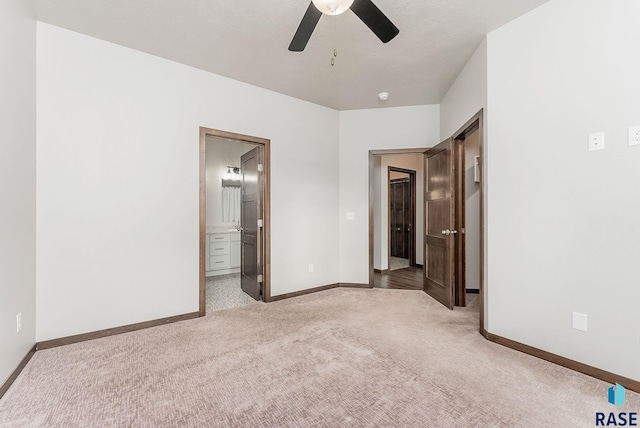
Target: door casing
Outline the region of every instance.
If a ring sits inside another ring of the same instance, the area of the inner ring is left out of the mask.
[[[271,240],[270,217],[270,140],[258,137],[240,134],[204,127],[200,127],[199,138],[199,253],[199,315],[203,317],[206,313],[205,245],[206,235],[206,137],[210,136],[224,138],[241,142],[250,143],[262,146],[264,157],[263,175],[264,185],[261,190],[263,201],[263,238],[261,248],[263,256],[263,298],[265,302],[271,301],[270,281],[271,275],[271,257],[270,244]]]

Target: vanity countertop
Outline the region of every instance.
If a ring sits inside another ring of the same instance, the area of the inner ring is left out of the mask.
[[[209,234],[237,234],[241,233],[238,230],[229,228],[211,228],[207,227],[206,229],[206,233]]]

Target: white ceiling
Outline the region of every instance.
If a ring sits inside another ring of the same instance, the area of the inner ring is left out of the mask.
[[[241,81],[339,110],[430,104],[438,104],[486,33],[541,5],[549,0],[373,0],[401,31],[396,38],[385,45],[350,11],[338,16],[322,16],[304,52],[289,52],[287,48],[309,4],[307,0],[34,0],[37,18],[41,21],[182,63]],[[376,96],[382,90],[391,93],[384,105]],[[330,61],[335,48],[338,54],[332,68]]]

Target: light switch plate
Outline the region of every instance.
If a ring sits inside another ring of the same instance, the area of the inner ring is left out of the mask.
[[[574,329],[586,332],[588,331],[587,315],[581,313],[573,312],[573,317],[572,326]]]
[[[604,132],[598,132],[600,133],[595,133],[589,134],[588,139],[588,150],[591,151],[604,150],[605,136]]]
[[[628,130],[628,145],[630,146],[635,145],[639,145],[640,143],[640,126],[635,126],[633,127],[629,127]]]

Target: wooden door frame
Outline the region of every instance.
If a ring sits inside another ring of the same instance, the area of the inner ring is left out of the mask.
[[[206,238],[206,136],[218,137],[262,146],[264,155],[264,186],[261,190],[263,201],[263,240],[262,244],[263,258],[263,298],[266,303],[272,300],[270,291],[271,251],[270,192],[270,140],[258,137],[240,134],[204,127],[200,127],[199,132],[199,316],[204,316],[206,312],[205,242]]]
[[[453,144],[457,146],[456,171],[457,190],[456,201],[456,229],[460,232],[460,225],[465,224],[465,215],[466,209],[465,205],[464,182],[464,140],[472,133],[477,131],[479,139],[479,177],[480,181],[479,196],[479,320],[479,331],[483,332],[485,328],[484,323],[486,306],[484,298],[485,294],[484,274],[485,248],[485,196],[486,186],[484,170],[484,109],[481,109],[452,135]],[[457,263],[455,270],[457,275],[465,275],[465,252],[464,237],[462,233],[457,233],[456,240]],[[465,281],[456,282],[455,300],[457,305],[459,292],[461,294],[463,303],[466,290],[462,290]]]
[[[375,192],[373,179],[374,167],[374,156],[395,155],[408,155],[415,154],[424,156],[429,149],[427,148],[413,148],[411,149],[397,149],[375,150],[369,150],[368,158],[369,170],[369,235],[368,239],[369,243],[369,285],[372,289],[374,285],[374,202]]]
[[[391,171],[408,174],[409,178],[411,199],[411,218],[412,230],[410,236],[410,246],[409,257],[408,257],[410,266],[416,267],[416,224],[416,211],[417,207],[416,202],[416,171],[398,167],[388,166],[387,171],[388,196],[387,200],[388,218],[388,225],[390,226],[391,222],[391,196]],[[391,232],[388,226],[388,268],[390,271],[391,247]]]

